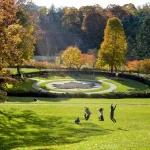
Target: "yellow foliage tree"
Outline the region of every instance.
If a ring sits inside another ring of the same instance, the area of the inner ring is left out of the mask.
[[[63,53],[62,56],[63,64],[69,68],[74,68],[72,67],[78,68],[79,64],[80,66],[81,60],[81,52],[77,47],[73,47],[72,46],[68,47]]]
[[[143,72],[147,74],[149,74],[150,72],[150,59],[146,59],[142,61],[141,62],[140,67]]]
[[[112,18],[111,18],[107,21],[107,25],[104,32],[104,40],[101,45],[100,49],[98,53],[98,57],[96,66],[99,68],[101,67],[105,67],[105,66],[109,65],[112,73],[115,67],[115,69],[116,69],[124,63],[124,59],[127,47],[126,37],[124,31],[123,26],[118,18],[114,17]]]

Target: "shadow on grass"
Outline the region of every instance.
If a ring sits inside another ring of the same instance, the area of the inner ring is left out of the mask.
[[[23,81],[20,81],[14,85],[10,88],[9,89],[9,90],[16,91],[22,90],[23,91],[39,91],[35,89],[32,87],[33,84],[37,82],[37,81],[27,79]]]
[[[40,118],[35,112],[28,110],[22,111],[18,111],[15,109],[10,110],[12,111],[0,111],[0,149],[9,150],[15,148],[23,147],[24,148],[34,146],[51,146],[69,144],[78,143],[82,141],[91,136],[101,136],[107,134],[109,134],[109,131],[105,130],[102,127],[100,130],[99,126],[93,123],[86,122],[85,125],[81,124],[81,126],[76,125],[72,119],[73,118],[65,118],[65,120],[61,117],[55,116],[48,116]],[[68,122],[64,121],[68,120]]]

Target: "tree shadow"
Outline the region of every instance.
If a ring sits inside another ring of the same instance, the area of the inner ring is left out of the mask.
[[[62,144],[60,145],[67,144],[78,143],[84,140],[88,140],[84,137],[97,136],[101,136],[109,133],[110,132],[106,130],[93,123],[86,122],[77,127],[72,118],[67,118],[68,122],[65,122],[63,117],[53,116],[50,115],[45,117],[45,116],[41,118],[34,112],[30,110],[20,111],[15,110],[17,109],[13,109],[10,111],[0,111],[0,149],[5,149],[7,150],[19,147],[23,147],[40,146],[52,146]]]

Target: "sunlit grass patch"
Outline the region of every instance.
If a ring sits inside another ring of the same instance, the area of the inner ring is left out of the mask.
[[[40,149],[73,150],[94,149],[98,150],[101,149],[114,149],[118,150],[123,149],[150,149],[150,144],[149,140],[150,136],[149,134],[150,128],[150,117],[149,119],[150,111],[150,99],[120,99],[116,100],[100,99],[59,99],[39,98],[37,102],[33,102],[33,98],[24,98],[8,97],[13,102],[8,102],[0,105],[0,149],[18,149],[22,150],[27,149],[31,150]],[[113,123],[109,118],[110,106],[113,102],[113,104],[118,104],[115,112],[115,117],[118,123]],[[89,120],[87,122],[84,118],[84,107],[89,107],[92,113]],[[105,108],[104,109],[104,122],[97,120],[100,114],[97,110],[101,107]],[[73,122],[79,116],[81,123],[78,125]]]

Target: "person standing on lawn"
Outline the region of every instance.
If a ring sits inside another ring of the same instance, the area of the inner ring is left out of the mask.
[[[114,106],[112,105],[114,104],[111,104],[110,111],[110,119],[114,122],[116,122],[116,119],[114,117],[114,112],[116,108],[117,104]]]

